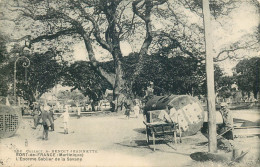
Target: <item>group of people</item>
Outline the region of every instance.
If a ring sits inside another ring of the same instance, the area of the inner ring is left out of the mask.
[[[48,140],[48,133],[49,129],[52,131],[54,131],[54,113],[53,108],[47,105],[48,104],[43,105],[37,104],[39,103],[34,103],[33,106],[33,112],[32,112],[34,123],[34,127],[32,128],[36,129],[39,124],[42,124],[43,128],[43,135],[42,139],[44,140]],[[63,118],[64,132],[64,134],[68,134],[68,130],[69,116],[68,108],[67,106],[65,112],[59,117]]]
[[[139,114],[141,110],[141,105],[139,101],[137,100],[139,99],[135,99],[131,104],[130,100],[123,100],[122,106],[121,107],[123,111],[124,109],[126,117],[129,119],[130,117],[130,112],[133,111],[134,113],[134,117],[137,118],[138,118]]]
[[[125,111],[125,114],[128,119],[130,116],[130,112],[133,111],[134,113],[134,117],[138,118],[138,116],[141,111],[143,107],[142,104],[144,102],[145,103],[154,96],[154,83],[152,82],[150,82],[145,92],[146,93],[144,99],[143,98],[143,102],[141,101],[137,99],[131,100],[124,98],[122,101],[121,109]]]

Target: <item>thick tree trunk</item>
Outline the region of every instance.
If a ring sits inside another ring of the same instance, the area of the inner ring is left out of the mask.
[[[112,111],[116,111],[115,112],[119,111],[119,107],[117,106],[121,106],[122,100],[120,97],[123,93],[125,97],[126,95],[125,86],[126,81],[123,78],[124,74],[121,59],[122,61],[122,54],[120,46],[120,40],[119,36],[120,34],[117,29],[116,27],[117,23],[116,11],[118,3],[113,1],[110,6],[105,9],[104,12],[106,16],[108,21],[108,25],[105,36],[106,40],[109,46],[110,50],[109,50],[113,57],[115,70],[115,80],[113,90],[113,102]]]
[[[123,67],[123,65],[121,61],[122,59],[122,55],[120,47],[120,41],[117,34],[116,33],[112,34],[115,36],[111,37],[113,45],[112,44],[113,52],[112,50],[112,55],[114,59],[115,75],[115,80],[113,92],[113,101],[114,101],[112,109],[113,111],[117,112],[120,110],[119,106],[121,106],[122,102],[122,98],[119,97],[124,96],[131,96],[126,90],[126,82],[123,78],[124,74]]]
[[[122,92],[124,86],[124,82],[122,78],[123,78],[123,74],[122,65],[120,60],[119,60],[115,63],[118,64],[114,67],[116,67],[115,72],[116,74],[114,87],[113,94],[113,101],[114,101],[113,105],[112,110],[117,112],[118,111],[118,107],[121,103],[120,99],[119,98],[119,97]]]
[[[98,69],[97,65],[97,61],[95,57],[94,51],[92,46],[91,41],[89,37],[90,36],[85,33],[82,34],[83,37],[85,46],[87,50],[90,62],[93,67],[95,67],[96,71],[100,76],[104,78],[113,86],[115,81],[115,79],[113,78],[115,78],[113,74],[110,74],[106,72],[106,71],[99,67]]]
[[[101,71],[102,76],[104,76],[107,80],[108,82],[109,80],[109,84],[110,82],[113,87],[114,87],[115,81],[115,76],[116,78],[115,74],[109,73],[105,71],[105,70],[100,67],[99,68],[100,73]]]
[[[121,100],[119,98],[120,94],[121,94],[125,91],[121,91],[124,89],[125,82],[123,79],[123,72],[121,58],[122,58],[122,54],[119,45],[120,47],[119,39],[117,39],[117,37],[111,38],[113,39],[111,44],[112,50],[111,54],[112,54],[114,60],[115,74],[110,74],[101,68],[97,68],[97,61],[95,58],[94,52],[88,35],[84,34],[83,36],[85,45],[88,52],[89,59],[93,66],[95,66],[99,75],[105,78],[113,87],[113,101],[117,103],[113,103],[112,107],[112,111],[118,111],[118,104],[121,104]],[[111,32],[110,35],[111,37]]]

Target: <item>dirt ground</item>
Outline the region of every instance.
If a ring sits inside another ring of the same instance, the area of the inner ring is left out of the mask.
[[[55,121],[55,131],[49,133],[49,141],[42,140],[42,127],[38,125],[37,129],[32,129],[33,124],[33,120],[31,116],[25,116],[18,130],[15,135],[9,138],[1,139],[0,146],[0,166],[90,166],[215,166],[224,165],[211,162],[206,162],[202,163],[193,161],[190,157],[191,153],[202,151],[208,151],[208,147],[204,143],[208,141],[199,131],[196,135],[183,138],[182,143],[175,144],[170,142],[171,138],[169,137],[158,139],[156,141],[156,151],[153,151],[153,146],[151,142],[148,146],[146,142],[145,128],[142,115],[137,118],[131,117],[128,120],[124,115],[118,114],[101,114],[88,116],[85,114],[79,119],[71,114],[69,126],[69,134],[63,134],[63,129],[62,118],[57,117]],[[242,163],[235,166],[255,166],[259,165],[259,151],[260,141],[258,137],[241,137],[234,140],[235,145],[240,149],[249,151]],[[63,152],[66,155],[58,155]]]

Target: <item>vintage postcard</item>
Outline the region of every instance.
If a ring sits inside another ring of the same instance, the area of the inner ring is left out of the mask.
[[[260,126],[260,40],[260,0],[106,0],[0,0],[0,166],[18,167],[23,166],[45,166],[116,166],[120,167],[149,166],[196,166],[259,166]]]

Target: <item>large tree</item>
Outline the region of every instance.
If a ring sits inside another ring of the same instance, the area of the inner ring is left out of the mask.
[[[139,75],[143,68],[143,56],[152,52],[160,51],[162,55],[167,54],[174,56],[177,53],[183,53],[184,56],[198,57],[203,61],[204,51],[201,4],[201,1],[179,1],[153,0],[137,0],[133,1],[123,0],[117,0],[81,1],[77,0],[51,1],[34,0],[8,1],[7,0],[2,2],[3,14],[9,14],[9,20],[15,21],[18,30],[22,29],[27,31],[20,32],[21,37],[28,37],[30,46],[35,49],[42,43],[50,48],[49,41],[54,45],[63,49],[67,49],[74,41],[83,41],[85,45],[91,65],[97,74],[105,78],[113,86],[115,98],[121,93],[127,92],[131,93],[131,91],[125,91],[126,87],[132,88],[134,82],[128,83],[123,79],[125,75],[122,70],[122,54],[121,41],[130,41],[133,46],[136,42],[135,50],[137,51],[139,60],[134,73],[131,76],[131,81],[135,81]],[[97,65],[96,48],[111,56],[113,60],[114,74],[109,74]],[[222,13],[227,14],[233,6],[230,0],[211,3],[212,11],[215,17],[220,16]],[[184,15],[190,12],[200,17],[198,23],[189,22],[189,15]],[[65,41],[71,41],[66,47],[59,47]],[[165,26],[157,28],[158,22]],[[166,22],[160,22],[164,16]],[[13,15],[10,17],[10,10]],[[5,19],[5,15],[1,18]],[[186,12],[180,11],[185,10]]]
[[[97,44],[110,53],[113,58],[115,69],[115,75],[113,80],[108,80],[114,88],[114,94],[118,95],[123,88],[124,82],[122,79],[123,74],[121,64],[122,52],[121,54],[120,42],[129,31],[131,22],[130,22],[124,18],[129,18],[125,12],[130,5],[131,8],[131,2],[119,0],[99,1],[86,1],[68,0],[60,2],[58,1],[42,1],[38,0],[30,1],[25,0],[21,1],[10,1],[3,4],[14,13],[19,14],[19,19],[14,20],[21,26],[24,22],[31,31],[28,35],[29,43],[29,48],[32,44],[46,40],[59,40],[64,36],[68,35],[70,36],[74,34],[75,36],[84,41],[88,54],[90,65],[96,68],[96,72],[103,76],[107,76],[103,70],[96,67],[97,62],[92,44]],[[161,4],[164,2],[153,0],[155,1],[145,0],[140,6],[141,0],[139,0],[132,3],[133,10],[145,23],[147,31],[143,46],[140,50],[142,56],[146,52],[152,40],[150,35],[151,23],[150,17],[152,8],[157,5]]]
[[[257,94],[259,93],[260,89],[260,83],[259,85],[260,79],[260,58],[258,57],[253,57],[253,58],[241,60],[236,66],[235,69],[235,76],[237,83],[239,89],[246,93],[250,94],[250,92],[253,92],[255,100],[256,98],[257,100]]]

